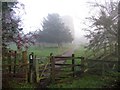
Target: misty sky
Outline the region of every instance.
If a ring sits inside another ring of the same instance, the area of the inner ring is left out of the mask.
[[[88,3],[86,2],[96,2],[94,1],[100,2],[105,0],[17,0],[21,2],[25,5],[25,10],[26,14],[22,15],[22,17],[23,25],[22,25],[24,28],[25,33],[29,32],[30,31],[34,31],[38,29],[38,27],[39,29],[43,18],[44,16],[45,18],[48,14],[49,13],[57,13],[61,15],[61,16],[65,15],[69,15],[73,18],[74,22],[75,34],[76,37],[80,37],[85,34],[83,30],[81,29],[85,27],[86,26],[82,23],[85,21],[85,17],[91,16],[90,15],[93,10],[93,8],[90,8]],[[96,14],[95,12],[94,14]]]

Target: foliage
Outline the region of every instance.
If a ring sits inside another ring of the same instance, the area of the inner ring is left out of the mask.
[[[22,3],[18,2],[3,2],[2,5],[2,38],[3,48],[5,45],[5,47],[9,45],[11,41],[12,42],[16,43],[16,44],[18,51],[20,48],[21,50],[23,46],[26,50],[27,50],[30,45],[33,44],[34,44],[35,40],[33,39],[36,37],[35,34],[37,32],[31,33],[32,32],[25,34],[24,34],[21,27],[21,22],[22,24],[21,18],[18,12],[20,11],[20,9],[24,10],[24,5]]]
[[[47,14],[49,15],[45,18],[44,18],[42,26],[43,28],[43,30],[39,32],[39,38],[37,40],[40,42],[42,42],[55,43],[59,45],[63,43],[64,42],[72,42],[73,39],[70,31],[68,27],[66,27],[62,21],[61,17],[57,14]]]
[[[19,3],[17,2],[2,2],[2,44],[3,48],[2,46],[3,50],[4,51],[5,51],[4,48],[5,49],[7,45],[11,42],[15,42],[16,39],[15,38],[17,33],[21,31],[23,29],[19,28],[19,24],[21,20],[20,21],[20,17],[17,17],[13,14],[17,13],[14,11],[14,9],[19,7],[15,6]],[[20,4],[21,6],[23,5],[21,4]]]
[[[90,33],[85,36],[90,40],[89,43],[88,48],[94,50],[92,51],[96,53],[98,52],[102,49],[104,49],[104,56],[108,50],[108,54],[115,53],[116,55],[117,51],[117,44],[118,46],[117,39],[117,14],[118,16],[117,12],[118,8],[117,4],[119,3],[115,2],[114,2],[110,0],[110,2],[104,2],[107,4],[103,5],[105,4],[96,3],[92,3],[91,5],[96,8],[100,8],[99,9],[98,13],[99,12],[98,16],[95,16],[95,15],[85,18],[88,20],[93,24],[88,26],[90,27],[89,28],[85,28],[84,30],[89,32]]]
[[[17,37],[15,39],[17,40],[15,42],[17,46],[17,49],[19,49],[23,48],[27,50],[28,50],[28,46],[29,48],[30,46],[35,44],[35,39],[36,35],[34,31],[34,33],[30,33],[32,32],[26,34],[22,33],[18,33]]]

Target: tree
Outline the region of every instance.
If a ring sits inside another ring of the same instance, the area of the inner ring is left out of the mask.
[[[22,50],[23,48],[27,51],[29,47],[29,46],[33,45],[35,42],[35,38],[37,37],[36,30],[34,33],[30,32],[26,34],[25,34],[22,32],[17,34],[17,37],[13,38],[15,39],[15,41],[18,51],[19,49]]]
[[[18,16],[18,18],[14,16],[15,10],[14,12],[14,8],[18,8],[16,6],[17,2],[2,2],[2,48],[4,52],[7,46],[10,42],[15,42],[15,38],[18,32],[19,33],[22,29],[20,28],[19,27],[20,18]]]
[[[92,5],[97,8],[99,8],[100,12],[99,10],[99,14],[98,18],[97,16],[93,16],[86,18],[91,21],[89,22],[92,22],[92,25],[88,26],[90,27],[83,30],[89,31],[89,34],[85,36],[89,39],[90,39],[90,44],[89,42],[88,48],[93,50],[95,53],[100,52],[100,50],[104,49],[104,55],[102,57],[106,54],[106,50],[108,50],[111,52],[108,52],[109,54],[114,53],[112,54],[116,54],[117,50],[116,49],[118,44],[117,39],[117,29],[118,31],[117,24],[117,18],[118,12],[117,14],[118,6],[118,2],[114,2],[110,1],[111,2],[104,2],[107,4],[105,5],[97,3],[93,3]]]
[[[43,28],[43,30],[39,32],[39,36],[41,36],[37,39],[41,42],[55,43],[58,44],[59,47],[63,42],[67,43],[65,42],[72,42],[73,39],[70,31],[68,27],[66,27],[62,21],[62,20],[58,14],[48,14],[47,18],[44,18],[42,26]]]

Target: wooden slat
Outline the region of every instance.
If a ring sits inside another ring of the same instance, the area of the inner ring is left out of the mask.
[[[83,59],[85,57],[78,57],[66,56],[54,56],[54,58],[67,59]]]
[[[59,69],[55,69],[55,72],[72,72],[69,70]]]
[[[52,69],[50,68],[46,68],[45,71]],[[43,69],[39,69],[39,72],[43,71]]]
[[[79,64],[73,64],[75,65],[69,64],[65,64],[55,63],[55,65],[64,66],[72,66],[70,67],[75,66],[82,66]]]
[[[104,60],[98,60],[88,59],[84,61],[91,62],[97,62],[95,63],[99,62],[104,63],[102,62],[109,63],[118,63],[118,61],[113,61],[111,60],[112,61],[108,60],[110,61],[107,60],[102,61]]]
[[[68,77],[68,75],[72,75],[73,73],[74,72],[70,72],[58,73],[56,71],[55,76],[58,77]]]
[[[26,63],[28,64],[24,63],[26,64],[3,64],[2,67],[14,66],[26,66],[30,64]]]
[[[46,64],[39,64],[38,68],[39,67],[42,67],[40,68],[45,67]],[[46,65],[51,65],[51,63],[50,63]]]

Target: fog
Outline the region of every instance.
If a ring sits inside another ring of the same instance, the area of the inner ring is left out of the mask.
[[[22,24],[23,29],[25,33],[27,33],[31,31],[35,31],[36,30],[41,29],[41,24],[44,16],[45,18],[48,14],[49,13],[57,13],[61,16],[67,16],[65,15],[72,17],[73,21],[74,33],[75,41],[76,43],[79,39],[84,42],[85,40],[85,42],[88,40],[84,39],[84,35],[87,33],[82,30],[82,29],[86,27],[84,23],[85,21],[85,17],[87,17],[91,15],[91,12],[92,8],[90,8],[87,2],[96,2],[96,0],[17,0],[20,2],[24,4],[25,6],[25,14],[21,14]],[[105,0],[97,0],[97,2],[100,2]],[[23,13],[22,11],[21,13]],[[20,15],[20,12],[19,13]]]

